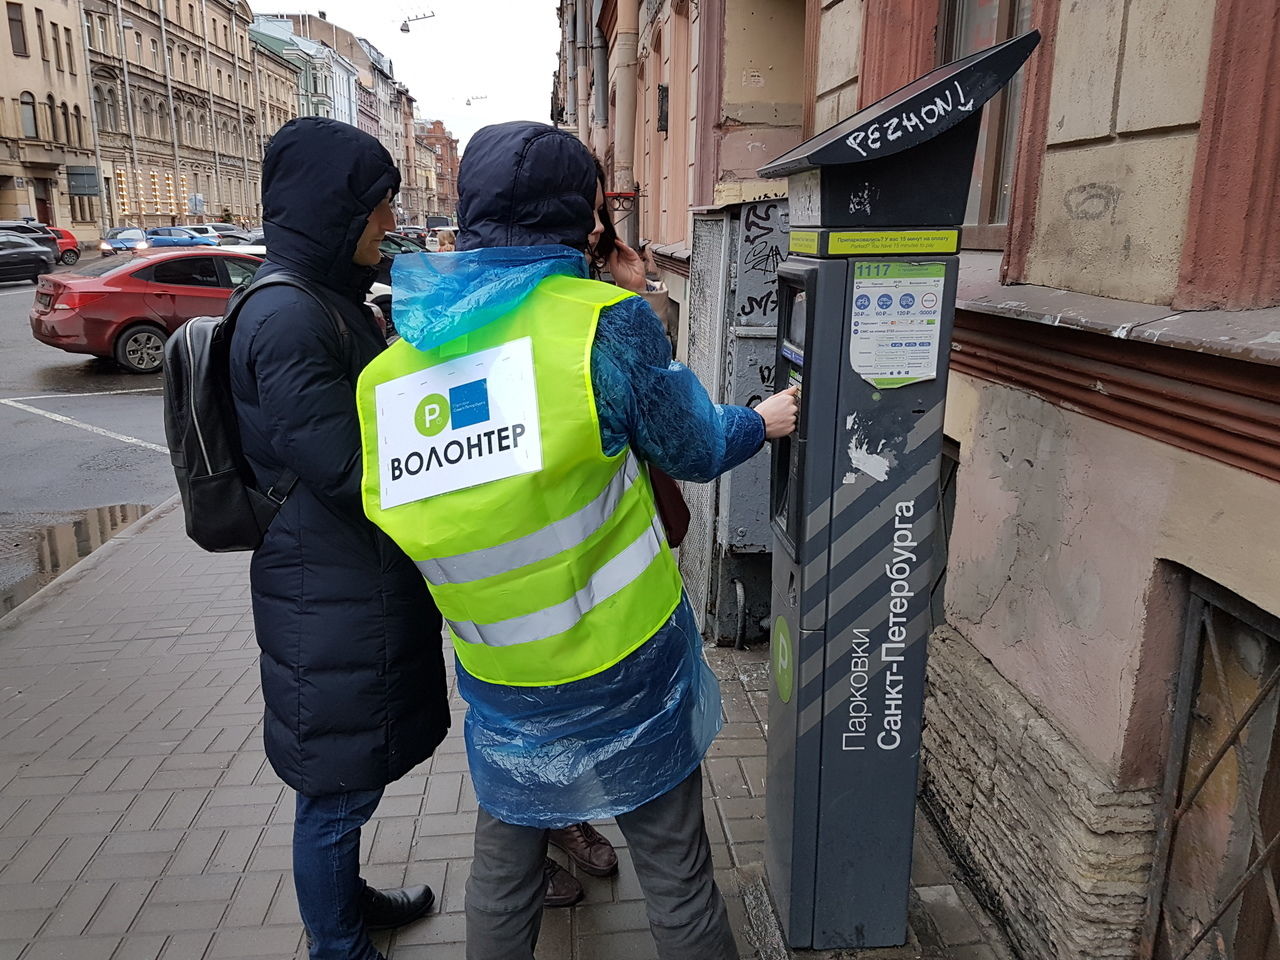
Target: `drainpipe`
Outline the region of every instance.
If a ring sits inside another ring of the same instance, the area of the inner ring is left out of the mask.
[[[235,74],[235,98],[237,105],[237,113],[240,130],[242,171],[241,198],[242,216],[247,212],[248,186],[249,182],[247,133],[245,127],[243,97],[241,93],[241,70],[238,52],[238,31],[237,18],[240,8],[240,0],[231,0],[231,16],[232,36],[231,49]]]
[[[221,175],[220,150],[218,142],[216,118],[214,108],[214,92],[208,78],[212,77],[213,66],[208,35],[209,31],[204,28],[208,21],[206,0],[201,0],[201,16],[205,74],[202,86],[208,87],[209,91],[207,98],[209,125],[212,135],[214,166],[214,182],[209,201],[215,204],[221,195],[222,184]]]
[[[84,73],[88,87],[87,111],[90,116],[90,124],[94,145],[94,154],[99,180],[98,210],[100,225],[100,234],[104,236],[113,218],[108,217],[106,179],[103,174],[103,165],[101,149],[101,133],[98,123],[97,111],[93,102],[92,93],[93,84],[92,65],[87,40],[82,36],[82,50],[84,66]],[[85,21],[85,13],[82,4],[79,11],[81,30]]]
[[[614,154],[614,190],[631,191],[636,188],[635,173],[635,133],[637,102],[636,61],[638,48],[640,0],[619,0],[617,8],[617,36],[615,41],[617,86],[616,99]]]
[[[604,0],[594,0],[592,12],[592,46],[595,104],[595,126],[599,129],[607,131],[609,115],[609,70],[606,41],[603,33],[598,24],[602,11]],[[601,139],[607,142],[607,132]]]
[[[123,74],[124,98],[123,103],[133,168],[130,172],[132,186],[136,196],[139,226],[145,230],[145,215],[139,183],[140,172],[131,95],[131,83],[124,29],[124,17],[121,0],[116,0],[116,20],[119,37],[120,58]],[[92,90],[92,79],[90,75],[90,90]]]
[[[566,125],[577,126],[577,72],[576,49],[576,12],[574,0],[565,0],[562,21],[565,38],[563,58],[567,68],[564,103],[566,108]]]
[[[263,103],[260,81],[260,66],[258,46],[254,42],[251,34],[249,34],[250,68],[253,84],[253,103],[259,111],[256,128],[258,133],[256,145],[259,159],[265,155],[265,132],[268,122],[267,117],[262,113]],[[257,221],[260,217],[259,204],[249,189],[247,178],[246,180],[246,192],[250,194],[248,198],[253,214],[252,220]]]
[[[589,87],[590,79],[588,55],[589,49],[588,0],[578,0],[576,7],[577,18],[576,27],[577,112],[579,139],[585,144],[590,145]]]
[[[167,94],[169,101],[171,120],[170,128],[173,158],[173,175],[175,179],[175,190],[180,180],[179,151],[177,134],[178,128],[178,123],[171,72],[167,27],[167,4],[161,4],[159,15],[159,23],[161,32],[162,58]],[[120,0],[116,0],[119,7]]]

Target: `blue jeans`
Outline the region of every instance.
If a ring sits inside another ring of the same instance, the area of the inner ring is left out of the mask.
[[[310,960],[383,960],[366,932],[360,910],[360,897],[366,885],[359,875],[359,850],[360,828],[369,820],[382,796],[383,789],[311,797],[297,795],[293,843],[293,872],[301,919],[311,937]]]

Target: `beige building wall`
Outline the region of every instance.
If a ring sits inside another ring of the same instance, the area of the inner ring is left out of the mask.
[[[857,107],[859,66],[861,57],[864,0],[838,0],[821,8],[818,30],[818,52],[814,115],[814,131],[821,131],[856,112]]]
[[[1152,303],[1169,303],[1174,295],[1184,239],[1213,22],[1202,3],[1191,0],[1098,0],[1088,3],[1062,3],[1053,66],[1047,148],[1038,195],[1036,226],[1026,277],[1029,282],[1100,295]]]
[[[47,223],[72,230],[82,241],[96,238],[99,198],[72,194],[66,167],[94,167],[93,134],[88,102],[83,37],[78,4],[69,0],[44,0],[38,5],[30,3],[10,4],[21,14],[26,54],[12,36],[8,22],[0,28],[0,190],[0,220],[33,216]]]

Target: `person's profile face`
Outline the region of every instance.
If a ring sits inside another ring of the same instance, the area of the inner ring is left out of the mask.
[[[391,204],[391,195],[390,191],[370,214],[352,257],[354,263],[360,266],[370,267],[377,266],[381,258],[380,245],[386,234],[395,228],[395,216]]]

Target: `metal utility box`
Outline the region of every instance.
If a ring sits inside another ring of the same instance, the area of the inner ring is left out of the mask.
[[[934,71],[789,152],[760,171],[763,177],[788,176],[791,227],[788,258],[778,270],[778,328],[775,388],[800,387],[800,424],[794,436],[774,444],[771,489],[772,556],[772,683],[769,721],[766,867],[789,945],[818,948],[893,946],[906,942],[911,857],[937,517],[944,402],[958,268],[958,226],[963,219],[983,105],[1007,83],[1039,42],[1034,31]]]

